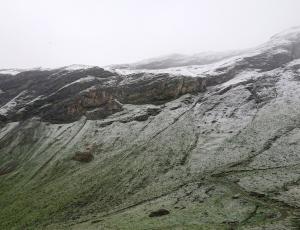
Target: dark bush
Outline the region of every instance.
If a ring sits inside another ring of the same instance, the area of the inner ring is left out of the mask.
[[[78,152],[72,157],[72,161],[73,160],[81,162],[85,162],[86,163],[92,161],[93,159],[94,158],[92,154],[88,152]]]

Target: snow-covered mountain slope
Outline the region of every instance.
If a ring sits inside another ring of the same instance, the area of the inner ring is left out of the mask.
[[[295,27],[273,36],[268,42],[258,47],[246,51],[221,53],[207,53],[189,56],[181,55],[174,55],[153,59],[143,61],[136,64],[121,65],[111,66],[107,68],[121,74],[125,74],[145,72],[156,73],[168,73],[178,75],[195,76],[206,76],[219,74],[222,70],[242,62],[248,62],[252,60],[255,61],[248,67],[253,68],[265,68],[263,69],[273,68],[272,64],[270,60],[273,59],[274,63],[280,62],[284,63],[289,61],[293,58],[297,58],[300,52],[297,47],[299,38],[299,27]],[[161,66],[157,66],[151,69],[151,65],[156,62],[161,63]],[[196,59],[204,60],[208,59],[208,61],[189,61]],[[172,64],[166,65],[162,64],[169,61]],[[293,46],[297,48],[294,49]]]
[[[157,72],[142,72],[126,75],[96,67],[79,67],[24,71],[15,75],[0,73],[0,229],[7,229],[252,229],[299,229],[300,196],[300,30],[295,28],[273,36],[269,42],[244,54],[201,67],[203,72],[194,75]]]
[[[194,54],[193,55],[173,54],[164,56],[148,59],[134,63],[130,64],[116,65],[108,66],[112,69],[137,69],[141,70],[145,69],[147,70],[164,69],[168,68],[185,66],[194,65],[203,65],[212,63],[228,58],[238,55],[247,51],[228,51],[226,52],[206,52]]]

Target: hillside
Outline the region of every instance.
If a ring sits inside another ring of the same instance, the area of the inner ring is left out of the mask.
[[[299,229],[300,203],[300,28],[294,28],[273,36],[268,42],[247,52],[228,57],[208,64],[180,66],[153,70],[130,67],[127,71],[89,66],[73,66],[54,69],[14,70],[0,70],[0,229],[206,229],[270,229]]]

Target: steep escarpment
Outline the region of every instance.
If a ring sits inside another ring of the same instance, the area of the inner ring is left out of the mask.
[[[146,72],[122,75],[95,67],[75,70],[63,69],[36,72],[31,82],[29,73],[21,75],[27,78],[22,84],[18,85],[19,74],[13,76],[4,75],[0,77],[6,84],[0,84],[1,109],[0,156],[0,226],[4,229],[206,229],[295,229],[299,228],[300,198],[300,61],[297,55],[299,44],[299,32],[295,29],[276,36],[269,42],[249,53],[215,64],[200,72],[198,77],[171,73]],[[34,83],[39,81],[49,86],[40,88]]]
[[[9,77],[0,75],[0,79],[3,79],[3,86],[1,90],[1,95],[2,99],[0,112],[1,120],[6,121],[17,121],[27,119],[34,116],[41,117],[44,121],[59,122],[72,122],[78,120],[84,115],[92,119],[101,119],[123,110],[123,104],[162,104],[166,102],[188,93],[196,93],[204,91],[206,87],[205,82],[202,78],[193,78],[186,76],[174,76],[167,74],[134,74],[127,76],[120,75],[109,72],[97,67],[71,71],[63,68],[49,71],[28,71]]]

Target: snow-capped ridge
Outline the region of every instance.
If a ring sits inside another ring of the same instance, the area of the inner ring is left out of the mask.
[[[284,30],[283,31],[276,34],[271,37],[271,40],[278,39],[286,38],[287,39],[294,39],[300,36],[300,26],[297,26]]]
[[[20,73],[22,71],[15,69],[2,69],[1,71],[0,69],[0,74],[9,75],[16,75]]]
[[[71,64],[73,65],[66,66],[62,68],[62,69],[70,71],[81,70],[83,70],[93,68],[97,66],[86,65],[80,64]]]

